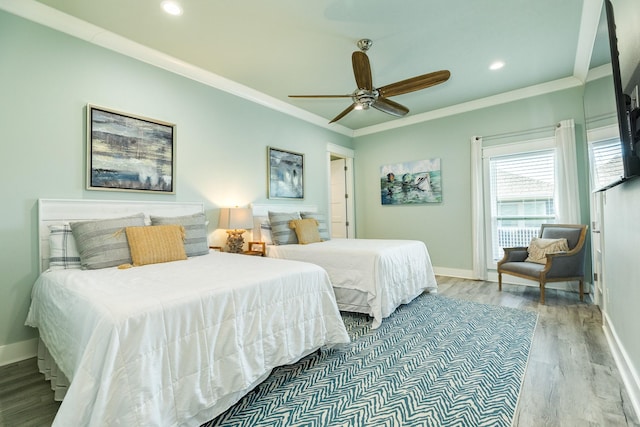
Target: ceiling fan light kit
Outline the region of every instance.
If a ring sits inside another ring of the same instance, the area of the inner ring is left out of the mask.
[[[386,98],[421,90],[444,82],[449,79],[451,73],[447,70],[442,70],[418,76],[377,88],[373,86],[371,70],[369,59],[365,52],[372,46],[372,41],[368,39],[359,39],[357,45],[360,50],[352,53],[352,63],[357,89],[350,94],[342,95],[288,95],[293,98],[352,98],[352,104],[330,121],[330,124],[341,119],[353,110],[366,110],[371,107],[388,114],[401,118],[409,112],[408,108]]]

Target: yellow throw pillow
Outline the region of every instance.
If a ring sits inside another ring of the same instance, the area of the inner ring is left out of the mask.
[[[531,241],[528,248],[528,256],[525,261],[542,264],[546,264],[546,255],[548,254],[560,252],[565,252],[569,251],[567,240],[566,238],[556,239],[547,239],[534,237]]]
[[[317,219],[297,219],[289,221],[289,227],[294,230],[298,239],[298,244],[306,244],[320,242],[322,241],[319,234],[318,223]]]
[[[184,244],[185,231],[183,226],[177,225],[158,225],[156,226],[146,226],[126,227],[126,233],[134,266],[139,266],[156,263],[160,263],[187,259]]]

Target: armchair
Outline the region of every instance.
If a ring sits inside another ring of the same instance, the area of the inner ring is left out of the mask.
[[[569,251],[546,254],[546,264],[525,261],[528,256],[528,247],[504,248],[504,257],[497,264],[499,290],[502,291],[502,274],[507,274],[539,282],[540,292],[540,303],[545,304],[545,284],[551,282],[579,280],[580,302],[584,299],[583,287],[584,283],[585,251],[585,242],[587,229],[587,225],[549,224],[542,224],[539,238],[551,239],[566,238]]]

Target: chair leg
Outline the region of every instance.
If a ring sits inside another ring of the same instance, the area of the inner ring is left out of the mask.
[[[540,304],[544,305],[545,303],[545,283],[540,282]]]
[[[579,293],[580,301],[582,302],[584,301],[584,297],[583,284],[584,280],[579,280]]]
[[[502,291],[502,273],[498,272],[498,279],[499,291]]]

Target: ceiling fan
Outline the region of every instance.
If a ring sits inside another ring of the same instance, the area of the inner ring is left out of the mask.
[[[352,53],[352,62],[357,88],[353,93],[344,95],[288,95],[292,98],[352,98],[353,103],[328,123],[336,122],[354,110],[367,109],[371,107],[383,112],[399,117],[406,115],[410,110],[406,107],[387,98],[427,88],[447,81],[450,76],[449,70],[441,70],[407,79],[377,88],[373,86],[372,77],[369,59],[365,52],[372,46],[372,41],[368,39],[362,39],[357,42],[359,50]]]

